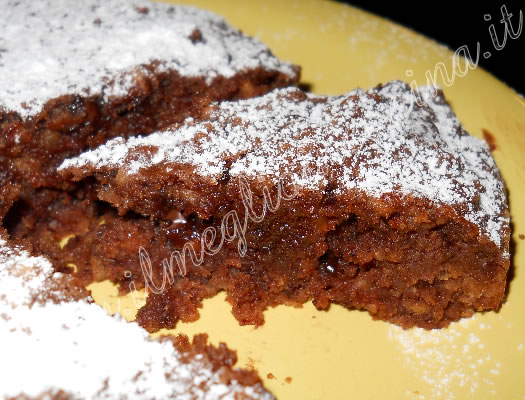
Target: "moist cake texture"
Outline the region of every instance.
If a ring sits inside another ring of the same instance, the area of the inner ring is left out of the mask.
[[[0,17],[0,178],[1,185],[0,217],[5,214],[24,186],[68,188],[57,178],[56,169],[62,160],[105,142],[108,138],[146,134],[181,121],[188,116],[197,117],[210,101],[243,98],[262,94],[273,88],[297,83],[300,68],[279,60],[260,42],[231,27],[219,16],[195,8],[147,2],[89,0],[76,3],[65,0],[37,0],[29,2],[3,1]]]
[[[104,310],[93,302],[86,292],[79,288],[71,276],[55,272],[50,262],[43,257],[31,257],[26,251],[10,245],[2,238],[0,244],[0,333],[2,339],[2,352],[0,397],[23,399],[35,398],[56,399],[126,398],[147,399],[274,399],[272,395],[265,391],[255,373],[231,368],[236,360],[235,354],[222,345],[217,348],[206,345],[206,336],[197,336],[191,345],[186,338],[154,340],[135,323],[128,323],[120,317],[107,315]]]
[[[147,268],[163,290],[151,294],[136,320],[150,330],[173,326],[178,319],[195,319],[200,300],[224,289],[240,323],[262,324],[264,308],[281,304],[301,304],[311,298],[320,310],[332,303],[367,310],[375,317],[409,327],[437,328],[481,310],[498,309],[504,296],[509,259],[509,218],[502,179],[485,143],[465,133],[440,91],[421,89],[423,104],[416,104],[408,84],[394,82],[366,91],[358,89],[343,96],[332,97],[314,96],[293,88],[276,90],[260,98],[212,104],[200,120],[189,118],[183,124],[145,136],[115,139],[62,164],[59,171],[66,179],[81,180],[102,200],[117,208],[120,217],[113,211],[110,224],[85,232],[85,238],[95,234],[117,239],[120,224],[140,225],[124,244],[101,244],[97,254],[119,254],[118,259],[134,254],[140,262],[113,263],[112,257],[98,258],[95,276],[115,278],[111,265],[118,264],[117,271],[143,287],[148,279]]]

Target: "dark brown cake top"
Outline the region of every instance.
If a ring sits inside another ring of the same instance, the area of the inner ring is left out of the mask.
[[[129,175],[138,174],[153,166],[163,166],[167,172],[188,167],[213,185],[227,172],[232,179],[242,176],[252,180],[260,176],[275,182],[286,176],[305,190],[322,190],[328,189],[337,196],[357,190],[376,197],[387,194],[406,195],[429,199],[437,204],[458,205],[466,219],[474,223],[496,244],[505,247],[502,238],[509,222],[505,212],[506,206],[503,183],[495,163],[485,143],[465,132],[440,92],[434,92],[429,88],[422,88],[420,92],[423,102],[417,102],[410,88],[404,83],[397,81],[366,91],[358,89],[342,96],[328,97],[306,94],[295,88],[276,90],[263,97],[235,102],[224,102],[212,107],[206,120],[199,122],[189,119],[182,126],[147,136],[113,140],[102,146],[63,163],[61,169],[73,168],[85,175],[113,170]]]
[[[111,0],[41,0],[23,1],[7,0],[0,5],[0,110],[15,111],[24,117],[36,115],[48,100],[67,94],[103,94],[105,98],[127,94],[129,88],[133,86],[137,74],[133,74],[133,70],[156,61],[160,62],[156,71],[174,70],[183,76],[204,77],[209,84],[217,76],[230,77],[243,70],[261,68],[295,76],[297,72],[291,64],[281,62],[260,42],[231,27],[219,16],[193,7],[173,6],[145,1]]]

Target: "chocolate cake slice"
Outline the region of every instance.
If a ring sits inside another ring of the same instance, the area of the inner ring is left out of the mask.
[[[210,101],[244,98],[263,94],[274,88],[298,83],[299,67],[279,61],[263,44],[228,25],[221,17],[196,8],[140,1],[114,0],[89,0],[78,2],[63,0],[38,0],[30,2],[2,1],[0,16],[0,188],[0,219],[26,187],[59,187],[68,189],[56,174],[56,167],[66,158],[103,143],[109,138],[133,136],[165,128],[190,116],[197,119]]]
[[[150,289],[146,305],[138,312],[137,321],[150,330],[173,326],[178,319],[195,320],[201,299],[224,289],[240,323],[262,324],[264,308],[281,304],[301,304],[310,299],[321,310],[333,303],[369,311],[375,317],[407,327],[439,328],[477,311],[499,309],[504,296],[509,259],[509,217],[503,181],[485,143],[465,132],[439,90],[421,88],[422,103],[416,100],[408,85],[397,81],[365,91],[359,89],[337,97],[314,96],[293,88],[276,90],[260,98],[212,104],[200,119],[188,118],[183,123],[145,136],[113,139],[106,144],[64,162],[59,169],[64,179],[83,180],[88,194],[95,189],[99,199],[115,207],[98,213],[104,220],[85,229],[73,246],[96,261],[83,269],[91,279],[109,277],[122,285],[131,283]],[[93,193],[68,201],[68,207],[88,210],[90,206],[75,206],[79,201],[94,205]]]

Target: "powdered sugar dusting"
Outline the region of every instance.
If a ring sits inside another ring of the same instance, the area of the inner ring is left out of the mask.
[[[230,77],[242,70],[260,67],[285,73],[294,76],[295,72],[290,64],[280,62],[263,44],[256,40],[245,36],[231,27],[219,16],[192,7],[172,6],[144,1],[132,2],[125,0],[93,0],[77,2],[66,0],[37,0],[33,1],[4,1],[1,6],[0,23],[0,108],[15,111],[25,117],[35,115],[47,101],[65,94],[93,94],[102,93],[105,97],[125,95],[134,82],[133,69],[149,64],[154,60],[161,61],[158,70],[174,70],[184,76],[204,76],[209,84],[218,75]],[[199,34],[192,37],[197,28]]]
[[[5,241],[0,240],[0,329],[2,361],[0,365],[1,386],[0,397],[13,397],[22,394],[35,397],[42,393],[55,393],[61,389],[75,399],[90,399],[94,398],[117,399],[127,398],[142,399],[234,399],[238,395],[244,395],[248,398],[273,399],[260,385],[246,387],[234,382],[227,385],[221,381],[220,371],[213,371],[210,363],[200,356],[195,356],[190,363],[182,362],[180,356],[169,342],[161,342],[150,339],[147,333],[135,323],[129,323],[117,316],[109,316],[97,305],[84,300],[56,302],[50,301],[32,302],[35,296],[44,296],[56,277],[49,262],[41,257],[32,257],[22,250],[8,246]]]
[[[420,328],[405,330],[391,325],[388,332],[389,338],[397,344],[403,355],[406,367],[412,370],[414,375],[430,386],[430,398],[436,398],[448,400],[458,399],[457,394],[466,391],[476,396],[490,392],[492,395],[496,395],[494,378],[502,372],[502,363],[496,359],[480,337],[472,332],[472,326],[476,321],[476,316],[454,323],[446,329],[426,331]],[[407,398],[421,399],[426,398],[422,393],[415,394],[408,390]]]
[[[422,105],[418,105],[408,85],[396,80],[384,86],[368,90],[356,89],[343,96],[327,97],[306,94],[294,88],[276,90],[263,97],[216,105],[205,122],[188,119],[182,127],[126,140],[116,139],[96,149],[64,162],[60,168],[87,167],[103,170],[117,168],[130,175],[153,165],[166,164],[166,168],[174,168],[178,165],[190,165],[202,176],[217,181],[230,164],[229,173],[231,177],[246,176],[250,177],[263,176],[275,181],[284,175],[291,176],[295,184],[314,190],[324,190],[329,184],[338,195],[356,189],[378,197],[387,193],[430,199],[437,204],[460,205],[465,209],[465,216],[496,244],[505,247],[502,238],[509,221],[504,214],[506,203],[501,176],[485,143],[471,136],[461,128],[459,122],[441,95],[434,95],[430,88],[421,88]],[[140,148],[150,150],[137,153]]]
[[[50,287],[46,284],[52,276],[54,271],[48,260],[42,257],[32,257],[25,252],[15,248],[8,247],[4,240],[0,238],[0,303],[5,305],[9,304],[14,307],[19,306],[30,306]]]

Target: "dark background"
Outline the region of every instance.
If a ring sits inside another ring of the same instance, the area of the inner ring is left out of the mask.
[[[519,26],[519,20],[520,8],[525,15],[525,1],[510,1],[500,0],[488,2],[440,1],[398,2],[400,1],[381,2],[341,0],[340,2],[355,6],[398,23],[439,42],[454,50],[466,44],[474,60],[476,56],[476,43],[480,42],[480,53],[479,65],[523,95],[525,95],[525,25],[520,36],[516,39],[511,39],[508,35],[505,47],[499,51],[494,49],[488,27],[493,23],[500,43],[503,41],[505,26],[499,21],[502,19],[501,6],[505,5],[509,14],[513,14],[510,20],[516,33]],[[486,51],[490,51],[491,56],[485,59],[482,54]],[[484,14],[491,14],[491,19],[486,22],[484,18]]]

